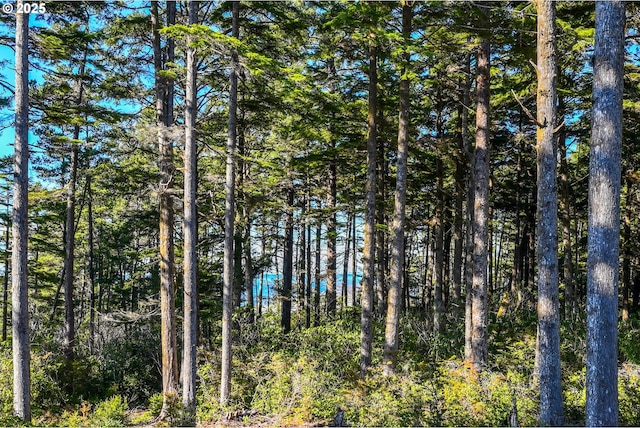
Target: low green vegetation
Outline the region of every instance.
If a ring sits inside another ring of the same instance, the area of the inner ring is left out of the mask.
[[[517,413],[518,424],[525,426],[537,426],[538,405],[534,374],[535,318],[493,319],[489,369],[480,374],[462,360],[462,331],[453,330],[435,338],[422,317],[405,317],[402,324],[400,366],[395,376],[385,377],[380,368],[382,342],[375,343],[374,367],[365,380],[359,378],[359,311],[349,308],[338,313],[337,318],[308,329],[298,328],[291,335],[281,335],[278,314],[268,312],[254,324],[238,321],[235,332],[233,384],[230,404],[222,409],[219,404],[220,361],[217,350],[201,348],[199,353],[198,422],[204,424],[215,422],[254,425],[259,422],[271,426],[288,426],[308,424],[331,424],[340,408],[345,422],[351,426],[506,426]],[[119,340],[105,343],[99,358],[79,355],[73,367],[75,381],[70,391],[62,360],[44,346],[34,345],[32,369],[35,424],[45,426],[105,426],[146,425],[154,423],[162,407],[155,336],[157,332],[148,320],[139,328],[130,330],[141,332],[124,337],[114,334]],[[584,425],[585,379],[585,351],[584,330],[575,330],[584,320],[563,324],[562,333],[563,386],[566,424]],[[621,327],[619,379],[620,424],[633,426],[640,424],[640,364],[637,339],[640,334],[640,320],[633,318]],[[12,417],[11,376],[0,377],[0,425],[16,425],[20,422]],[[184,420],[180,397],[176,396],[164,425],[180,425]],[[11,374],[11,353],[7,343],[0,350],[0,370]],[[379,319],[375,326],[379,333],[384,328]]]

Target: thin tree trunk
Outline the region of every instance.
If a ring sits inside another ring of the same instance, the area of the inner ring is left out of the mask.
[[[297,264],[298,271],[297,278],[298,288],[299,310],[304,314],[306,320],[307,306],[306,283],[308,275],[307,268],[307,235],[306,231],[307,211],[307,196],[305,193],[303,205],[301,210],[298,234],[299,240],[298,259]],[[309,328],[309,326],[305,323],[305,328]]]
[[[455,199],[453,229],[453,240],[454,248],[452,282],[453,280],[453,313],[455,320],[459,319],[462,305],[462,277],[464,246],[464,233],[463,228],[465,215],[463,210],[465,197],[467,162],[467,158],[465,148],[465,138],[463,138],[463,117],[466,113],[467,107],[464,103],[465,93],[467,92],[466,85],[462,84],[460,103],[458,107],[458,143],[455,168]]]
[[[281,298],[282,302],[281,325],[285,334],[289,333],[291,329],[292,290],[293,274],[293,224],[294,222],[293,215],[294,191],[292,182],[287,190],[287,197],[285,219],[285,241],[283,267],[283,284]]]
[[[342,306],[347,308],[348,304],[348,276],[349,262],[351,239],[352,241],[351,231],[352,227],[351,226],[354,219],[354,214],[349,212],[345,230],[346,234],[345,245],[345,249],[343,262],[342,279]]]
[[[4,263],[3,293],[3,307],[2,330],[2,340],[3,342],[7,340],[7,328],[8,306],[8,287],[9,281],[10,263],[9,259],[10,249],[10,226],[9,216],[7,216],[7,220],[5,224],[5,240]],[[7,204],[7,211],[9,208]]]
[[[197,354],[197,246],[198,239],[197,230],[197,145],[195,131],[197,112],[197,76],[195,50],[193,46],[187,46],[186,58],[185,120],[184,178],[183,259],[183,305],[184,309],[183,336],[182,387],[182,403],[190,423],[195,422]],[[189,25],[197,24],[198,2],[191,0],[188,5],[189,13]],[[188,44],[192,41],[189,36],[186,40]]]
[[[87,176],[88,209],[88,266],[90,282],[90,310],[89,333],[89,351],[93,354],[95,346],[96,305],[96,301],[95,284],[96,280],[95,276],[94,255],[94,229],[93,206],[93,201],[91,187],[91,176]]]
[[[487,362],[487,347],[488,333],[487,329],[488,307],[487,284],[488,237],[489,193],[489,143],[490,123],[489,119],[490,93],[490,40],[485,38],[478,47],[477,66],[478,70],[477,85],[476,140],[474,166],[474,182],[475,186],[473,235],[474,239],[472,293],[471,346],[471,362],[477,370],[484,370]]]
[[[375,233],[376,183],[376,144],[377,136],[376,127],[377,105],[377,57],[376,48],[373,41],[369,45],[368,59],[369,63],[368,125],[367,148],[367,166],[366,199],[364,233],[363,268],[361,308],[362,306],[361,319],[360,370],[361,378],[365,378],[372,361],[372,345],[373,295],[375,275]]]
[[[75,229],[74,225],[75,217],[75,195],[78,165],[78,155],[79,149],[77,143],[73,143],[71,156],[70,169],[70,176],[67,189],[66,227],[65,244],[64,277],[65,320],[64,327],[64,342],[63,346],[66,359],[70,361],[74,359],[75,328],[74,309],[74,303],[73,299],[74,291],[74,265]],[[79,137],[79,126],[76,126],[74,132],[74,141],[77,141]]]
[[[257,318],[260,318],[262,316],[263,300],[264,275],[264,269],[260,275],[260,279],[259,286],[257,304]],[[263,230],[263,234],[261,238],[261,254],[260,252],[261,259],[265,254],[265,244],[264,228]]]
[[[337,245],[336,214],[335,210],[336,206],[337,180],[337,172],[335,156],[333,152],[335,151],[335,141],[331,138],[331,152],[327,180],[327,203],[328,217],[326,222],[327,226],[327,251],[326,249],[327,257],[326,303],[327,313],[330,317],[336,312],[337,288],[337,281],[336,277],[337,263],[337,254],[336,249]]]
[[[232,337],[232,322],[234,277],[234,229],[235,207],[235,166],[237,135],[236,131],[237,121],[238,69],[238,53],[234,49],[232,56],[230,78],[228,135],[226,149],[226,177],[225,220],[224,262],[223,267],[223,304],[222,327],[222,361],[220,395],[220,404],[225,405],[229,400],[231,384],[231,369],[232,351],[231,347]],[[232,36],[239,39],[239,12],[240,2],[235,0],[232,4]]]
[[[467,179],[467,190],[465,224],[465,248],[466,246],[465,255],[464,279],[465,287],[465,350],[464,354],[466,360],[471,360],[472,334],[472,290],[473,268],[473,213],[475,190],[473,170],[471,167]],[[470,69],[471,55],[467,55],[465,62],[465,73],[466,77],[463,95],[463,108],[461,124],[462,128],[462,136],[461,136],[468,165],[473,165],[473,156],[471,146],[471,139],[469,133],[469,116],[468,107],[471,101],[471,74]]]
[[[314,326],[318,326],[320,323],[320,293],[321,273],[321,269],[320,265],[321,261],[321,233],[322,225],[319,221],[316,226],[315,249],[315,263],[314,270],[315,268],[314,283]]]
[[[75,142],[78,141],[80,136],[80,126],[75,124],[74,128],[70,162],[70,170],[69,181],[67,185],[66,228],[65,243],[64,278],[65,313],[64,336],[64,342],[63,346],[66,359],[71,362],[74,358],[75,333],[74,294],[75,230],[75,198],[78,168],[79,145]],[[82,105],[84,87],[81,79],[85,71],[85,65],[88,54],[86,49],[83,60],[78,71],[78,80],[76,83],[76,104],[78,107]],[[67,375],[72,376],[71,370]],[[73,384],[72,378],[69,384]]]
[[[435,272],[434,297],[433,330],[436,334],[442,332],[444,326],[441,319],[444,315],[443,291],[444,285],[444,214],[445,208],[444,199],[443,182],[444,170],[441,155],[436,158],[436,191],[435,236],[435,261],[434,266]],[[444,151],[443,142],[441,111],[437,112],[436,129],[438,150],[441,154]]]
[[[28,135],[29,131],[28,62],[29,14],[16,14],[15,59],[15,132],[14,155],[14,180],[12,226],[12,345],[13,367],[13,410],[15,415],[28,424],[31,419],[31,410],[30,399],[31,393],[30,370],[30,338],[28,288],[28,168],[29,158]],[[18,6],[22,6],[23,2],[18,0]]]
[[[352,232],[353,238],[352,261],[352,265],[351,272],[352,270],[351,287],[351,298],[352,306],[356,306],[357,302],[357,256],[358,248],[357,229],[356,220],[357,218],[354,210],[353,217]]]
[[[252,255],[251,250],[251,235],[252,221],[246,203],[243,209],[243,214],[245,221],[245,227],[243,241],[243,255],[244,275],[245,287],[247,295],[246,300],[249,313],[249,320],[252,324],[254,321],[254,286],[253,282],[254,278],[254,272]]]
[[[632,209],[633,182],[627,174],[625,181],[626,183],[626,199],[623,223],[623,253],[622,274],[623,278],[622,307],[622,321],[625,322],[629,321],[630,311],[629,299],[631,286],[631,260],[632,254],[631,231],[631,219],[633,214]]]
[[[406,75],[410,60],[409,51],[403,57],[403,68],[399,91],[399,113],[396,186],[393,221],[390,235],[392,240],[391,257],[391,271],[388,298],[385,333],[383,368],[385,376],[393,374],[397,360],[399,321],[402,302],[402,284],[404,275],[405,241],[404,231],[405,225],[406,195],[409,115],[410,102],[409,87],[409,81]],[[409,43],[411,32],[412,6],[404,2],[402,8],[402,33],[405,43]]]
[[[558,138],[558,143],[560,151],[560,161],[559,182],[561,194],[560,205],[560,217],[562,229],[563,245],[564,256],[563,261],[563,277],[565,289],[564,303],[565,315],[568,319],[572,319],[575,309],[575,288],[573,278],[573,263],[571,237],[570,192],[568,178],[567,150],[566,143],[566,129],[564,125],[565,107],[564,97],[559,94],[558,107],[558,125],[560,128]]]
[[[386,312],[386,302],[385,298],[386,288],[386,277],[385,273],[386,253],[386,231],[382,228],[376,227],[375,250],[375,275],[374,308],[378,315],[383,316]],[[385,212],[386,198],[385,180],[386,176],[385,171],[385,145],[382,140],[377,142],[377,162],[376,166],[377,170],[376,189],[376,224],[382,225],[387,224]],[[382,127],[384,118],[383,113],[383,108],[378,106],[377,110],[378,118],[378,126]]]
[[[306,258],[305,262],[306,270],[306,281],[305,304],[306,307],[305,322],[306,329],[311,327],[312,300],[312,293],[311,262],[312,249],[311,244],[312,240],[311,231],[311,224],[310,217],[305,218],[306,240]],[[308,176],[307,179],[306,209],[307,215],[310,215],[311,207],[311,199]]]
[[[622,144],[622,109],[625,39],[625,3],[618,0],[596,1],[592,125],[589,171],[589,194],[587,280],[586,426],[614,426],[618,424],[618,364],[617,341],[620,217],[621,150]]]
[[[557,147],[554,129],[557,123],[556,101],[557,65],[555,39],[555,3],[551,0],[537,0],[537,68],[538,78],[537,101],[537,228],[538,302],[538,335],[537,358],[539,365],[540,411],[540,424],[548,426],[563,425],[563,416],[560,359],[558,265],[558,236],[557,227],[558,213],[556,165],[557,157]]]

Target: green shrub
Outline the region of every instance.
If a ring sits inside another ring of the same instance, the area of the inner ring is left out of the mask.
[[[640,368],[637,364],[625,363],[619,370],[618,386],[619,400],[619,417],[621,425],[630,426],[640,426],[640,414],[638,410],[640,407]]]
[[[123,426],[126,424],[128,407],[126,399],[119,395],[117,395],[97,404],[93,413],[90,419],[90,426],[112,427]]]

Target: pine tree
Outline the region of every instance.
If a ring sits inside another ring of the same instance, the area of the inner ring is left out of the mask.
[[[596,28],[594,58],[593,101],[591,148],[589,162],[589,204],[587,274],[587,358],[586,381],[586,426],[614,426],[618,424],[618,356],[617,347],[620,211],[621,160],[622,136],[622,110],[624,55],[625,7],[623,1],[597,1],[596,6]]]
[[[555,39],[555,3],[550,0],[538,0],[537,5],[538,18],[537,69],[538,77],[537,100],[537,163],[538,167],[537,222],[538,292],[538,335],[537,358],[539,369],[540,404],[540,421],[542,425],[557,426],[563,423],[560,359],[558,276],[557,194],[556,173],[557,148],[555,130],[556,122],[556,75],[557,69]]]
[[[28,295],[28,190],[29,148],[28,144],[29,122],[29,102],[28,81],[29,59],[29,14],[16,13],[15,58],[15,111],[14,178],[12,227],[12,331],[13,353],[13,407],[15,415],[28,423],[31,419],[30,344],[29,306]]]

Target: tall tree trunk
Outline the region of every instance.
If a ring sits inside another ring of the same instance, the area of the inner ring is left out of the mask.
[[[93,354],[95,345],[96,305],[96,300],[95,285],[96,281],[95,274],[94,249],[94,229],[93,206],[93,201],[91,187],[91,182],[92,178],[89,174],[87,178],[88,208],[88,266],[90,282],[90,304],[89,337],[89,351]]]
[[[7,340],[8,294],[8,292],[10,265],[9,257],[10,253],[10,228],[11,226],[9,218],[9,212],[7,212],[7,219],[5,225],[4,271],[3,288],[2,331],[2,342]],[[7,205],[7,211],[9,211],[9,205]]]
[[[264,284],[264,270],[261,271],[260,278],[257,302],[257,320],[262,316]],[[266,238],[264,234],[264,228],[263,230],[261,240],[261,247],[260,258],[264,257],[265,254]]]
[[[76,185],[77,181],[79,148],[77,142],[80,136],[80,125],[74,125],[73,140],[71,150],[69,180],[67,188],[66,227],[65,244],[64,277],[65,314],[64,333],[64,353],[67,360],[71,362],[74,358],[75,332],[74,279],[75,274],[74,270],[75,256],[75,202]],[[83,62],[80,64],[76,86],[75,102],[79,108],[82,104],[84,88],[82,79],[85,72],[85,68],[88,52],[85,50]],[[69,370],[68,376],[73,376],[72,371]],[[73,385],[73,379],[70,379],[69,385]]]
[[[352,234],[351,236],[352,225],[355,215],[354,213],[348,213],[347,216],[345,247],[343,263],[342,276],[342,306],[347,308],[348,304],[348,278],[349,260],[351,247]]]
[[[623,281],[622,302],[622,321],[627,323],[630,313],[629,299],[631,286],[631,259],[633,255],[632,253],[631,230],[631,219],[633,214],[632,210],[633,188],[633,182],[627,174],[625,178],[626,195],[625,208],[623,223],[623,247],[622,270]]]
[[[540,424],[548,426],[557,426],[563,424],[560,354],[558,267],[558,234],[557,230],[558,210],[556,175],[557,147],[554,129],[557,123],[556,112],[556,101],[557,65],[555,39],[555,5],[553,0],[537,0],[537,6],[537,123],[537,253],[538,275],[538,335],[537,358],[539,366],[540,412]]]
[[[467,179],[467,191],[465,221],[465,261],[464,272],[465,294],[465,349],[464,354],[466,360],[471,360],[472,336],[472,290],[473,268],[473,220],[475,190],[473,171],[471,167]],[[468,166],[473,164],[473,155],[471,147],[471,139],[469,133],[469,113],[468,108],[471,102],[471,73],[470,69],[471,55],[466,55],[464,67],[466,76],[463,92],[463,109],[461,122],[462,130],[461,136]]]
[[[444,316],[443,287],[444,289],[444,227],[445,205],[444,201],[443,180],[444,172],[443,163],[441,157],[444,151],[443,143],[442,122],[441,117],[442,111],[437,111],[436,130],[438,150],[441,154],[436,158],[436,190],[435,237],[435,260],[434,267],[435,271],[434,298],[433,327],[434,333],[439,333],[443,331],[444,323],[441,321]]]
[[[473,235],[474,242],[473,261],[471,339],[471,362],[477,370],[483,370],[487,362],[487,338],[488,298],[487,293],[488,229],[489,199],[489,162],[490,124],[489,117],[490,95],[490,40],[486,38],[481,41],[478,49],[477,62],[478,73],[477,84],[476,141],[474,163],[474,182],[475,186]]]
[[[184,309],[183,336],[182,387],[182,404],[191,423],[195,422],[197,354],[197,259],[197,238],[197,145],[195,131],[197,112],[197,76],[195,50],[194,46],[187,46],[186,58],[185,123],[184,176],[183,261],[183,305]],[[189,13],[189,26],[197,23],[198,1],[191,0],[188,5]],[[192,40],[189,36],[187,40],[188,45]]]
[[[293,183],[290,184],[287,190],[287,195],[285,219],[285,240],[283,268],[282,306],[281,321],[281,325],[285,334],[289,333],[291,329],[292,290],[293,274],[293,229],[294,217],[293,212],[294,194]]]
[[[159,190],[159,210],[160,214],[159,231],[160,275],[161,325],[162,370],[163,384],[163,406],[159,419],[166,418],[171,403],[175,398],[178,388],[178,371],[175,308],[175,287],[174,278],[175,274],[174,257],[173,224],[174,220],[173,203],[171,192],[174,177],[173,154],[173,144],[167,134],[168,128],[173,122],[173,96],[172,83],[157,73],[165,69],[166,64],[173,61],[173,42],[168,40],[164,62],[159,31],[160,24],[157,1],[153,1],[152,6],[152,19],[154,64],[156,72],[156,110],[158,126],[159,166],[160,173]],[[167,2],[167,25],[173,25],[175,18],[175,2]]]
[[[255,318],[254,311],[254,302],[255,298],[254,293],[254,272],[251,245],[252,241],[251,237],[252,221],[250,216],[248,207],[243,206],[243,216],[245,220],[245,227],[243,241],[243,257],[244,275],[245,287],[247,295],[246,299],[249,312],[249,322],[253,323]]]
[[[12,345],[13,367],[13,410],[15,415],[28,423],[31,419],[30,393],[31,389],[30,374],[30,337],[28,291],[28,251],[28,168],[29,158],[28,135],[29,131],[28,60],[29,14],[16,14],[15,61],[15,132],[14,155],[14,176],[12,230]],[[23,4],[18,0],[18,7]]]
[[[378,315],[383,316],[386,311],[386,302],[385,298],[386,290],[386,246],[387,242],[385,229],[381,227],[376,227],[375,250],[375,284],[374,307]],[[385,146],[384,141],[380,140],[377,144],[377,161],[376,166],[377,170],[376,189],[376,225],[386,225],[386,220],[385,206],[386,204],[386,191],[385,187],[386,183],[385,158]],[[379,105],[377,109],[378,118],[377,122],[382,129],[384,119],[383,110]]]
[[[559,182],[561,195],[560,204],[560,216],[562,229],[563,249],[564,254],[563,263],[563,279],[565,287],[564,305],[565,315],[568,319],[572,319],[575,309],[575,288],[573,278],[573,265],[571,235],[570,192],[568,178],[567,150],[566,143],[566,129],[564,125],[565,109],[565,105],[564,96],[559,95],[558,104],[558,125],[560,128],[558,138],[558,144],[560,151],[560,161]]]
[[[312,298],[311,260],[312,249],[311,244],[312,240],[311,231],[311,224],[310,217],[306,217],[304,222],[306,234],[306,256],[305,265],[306,269],[305,300],[306,311],[305,316],[305,324],[306,328],[311,328]],[[307,177],[306,211],[309,216],[311,209],[311,199],[309,182],[309,178]]]
[[[224,405],[228,402],[231,387],[232,333],[231,329],[233,305],[234,246],[235,188],[235,166],[237,135],[236,131],[237,121],[238,70],[238,52],[234,49],[232,56],[230,78],[228,134],[226,149],[226,174],[225,187],[226,191],[225,204],[225,230],[223,276],[223,304],[222,327],[222,361],[220,395],[220,404]],[[235,0],[232,4],[232,36],[239,39],[239,14],[240,2]]]
[[[464,206],[466,181],[466,173],[468,166],[465,144],[465,138],[463,126],[467,126],[468,119],[467,106],[464,102],[466,93],[468,92],[466,82],[462,82],[461,87],[460,102],[458,106],[458,121],[457,125],[458,143],[455,167],[455,197],[453,231],[453,240],[454,248],[452,280],[453,284],[453,314],[456,320],[459,319],[462,305],[463,264],[464,244],[464,233],[463,229],[465,214],[463,210]],[[466,114],[467,118],[463,119]]]
[[[328,184],[327,207],[329,214],[327,220],[327,269],[326,300],[327,314],[330,316],[335,313],[337,296],[336,277],[337,255],[336,251],[337,243],[336,218],[335,206],[336,204],[336,184],[337,176],[335,159],[331,159],[328,169]],[[330,149],[335,150],[335,141]]]
[[[307,252],[307,230],[306,226],[307,218],[307,196],[305,193],[300,216],[299,228],[297,232],[299,239],[298,259],[297,264],[298,272],[297,277],[298,289],[299,309],[302,314],[305,314],[306,319],[307,307],[306,282],[308,277]],[[305,321],[305,329],[310,327],[308,326]]]
[[[373,310],[373,297],[375,274],[375,233],[376,183],[376,144],[377,136],[376,127],[377,105],[377,55],[374,41],[370,41],[368,51],[369,69],[368,74],[369,78],[367,156],[366,202],[365,213],[363,261],[363,269],[361,307],[361,333],[360,356],[360,377],[366,377],[372,358],[372,332]]]
[[[78,155],[79,149],[77,143],[73,143],[70,164],[70,175],[67,187],[66,226],[65,245],[64,280],[65,317],[64,330],[64,353],[67,360],[71,361],[74,357],[75,331],[74,303],[73,299],[74,291],[74,269],[75,229],[75,195],[78,165]],[[79,126],[75,126],[74,135],[74,141],[78,141],[80,129]],[[71,371],[67,375],[72,376]]]
[[[353,239],[352,260],[352,265],[351,272],[352,270],[351,287],[351,298],[352,306],[356,306],[357,302],[357,296],[356,298],[357,290],[357,263],[358,241],[356,231],[357,233],[356,215],[354,211],[353,215],[352,230]]]
[[[402,302],[402,288],[405,252],[405,238],[404,234],[405,222],[407,170],[409,117],[410,100],[409,89],[409,81],[406,75],[411,54],[407,51],[403,56],[403,66],[399,92],[399,114],[396,187],[394,206],[394,215],[390,235],[392,240],[391,255],[391,271],[388,298],[385,333],[383,369],[385,375],[390,375],[394,372],[397,359],[398,343],[398,331],[400,314]],[[402,12],[402,33],[405,43],[409,43],[411,32],[412,6],[403,1]]]
[[[625,3],[618,0],[596,1],[592,126],[589,172],[589,206],[587,244],[588,248],[587,267],[587,317],[586,426],[614,426],[618,424],[618,410],[617,341],[620,217],[621,150],[622,144],[622,107],[625,40]]]
[[[321,272],[321,236],[322,224],[318,221],[316,226],[315,249],[314,279],[314,326],[318,326],[320,323],[320,294]]]

